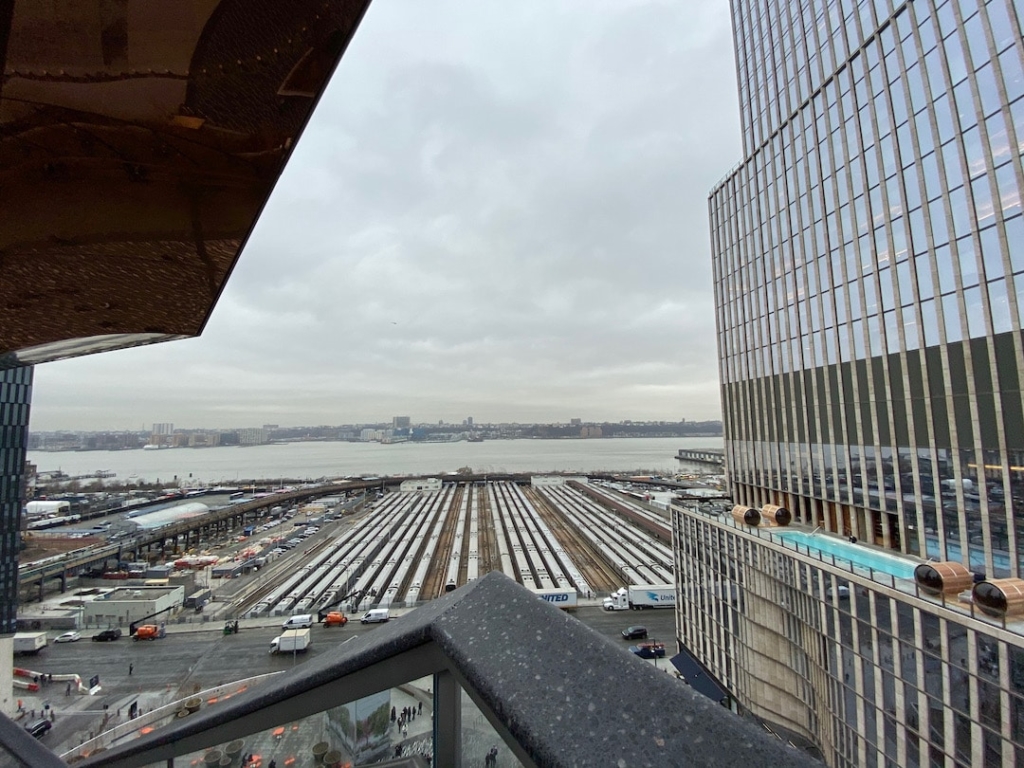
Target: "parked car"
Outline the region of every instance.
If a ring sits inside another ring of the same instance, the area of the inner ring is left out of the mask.
[[[664,643],[650,642],[652,643],[642,643],[635,646],[630,646],[629,650],[633,653],[644,659],[664,658],[666,654]]]
[[[38,719],[30,722],[25,725],[25,730],[30,734],[36,738],[40,738],[48,732],[52,727],[51,721],[46,719]]]
[[[298,614],[292,616],[282,624],[282,629],[285,630],[305,628],[311,628],[314,622],[314,617],[310,614]]]
[[[54,643],[61,643],[76,642],[80,640],[81,636],[80,632],[76,631],[69,631],[60,635],[54,639]]]
[[[116,627],[103,630],[97,634],[92,636],[92,640],[102,642],[118,640],[122,635],[121,629]]]
[[[635,626],[630,626],[621,632],[623,639],[629,640],[638,639],[644,639],[648,637],[648,632],[646,626],[634,625]]]

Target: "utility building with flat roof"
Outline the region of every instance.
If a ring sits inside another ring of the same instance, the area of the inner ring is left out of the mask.
[[[185,590],[183,586],[163,587],[151,587],[142,586],[115,589],[92,600],[84,602],[82,618],[86,625],[103,626],[128,626],[154,614],[160,614],[160,620],[165,621],[184,604]]]

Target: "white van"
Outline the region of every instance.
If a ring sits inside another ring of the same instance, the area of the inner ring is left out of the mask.
[[[284,630],[304,628],[312,628],[314,621],[313,616],[309,614],[305,614],[301,615],[294,615],[282,624],[282,629]]]
[[[360,620],[362,624],[388,622],[389,620],[389,610],[385,608],[380,608],[378,609],[372,609],[366,612]]]

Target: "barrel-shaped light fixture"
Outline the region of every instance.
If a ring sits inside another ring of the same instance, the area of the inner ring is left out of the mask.
[[[788,526],[792,520],[792,514],[788,509],[777,505],[767,504],[761,508],[761,514],[764,520],[768,525],[779,526]]]
[[[974,581],[972,572],[960,562],[947,562],[925,563],[917,566],[915,570],[915,581],[922,591],[933,596],[945,595],[949,596],[958,594],[970,588]]]
[[[1024,580],[1013,578],[995,579],[981,582],[975,585],[972,592],[973,603],[982,611],[992,617],[999,618],[1024,614]]]
[[[735,505],[732,510],[732,517],[738,522],[750,526],[756,526],[760,525],[762,517],[760,511],[755,508],[748,507],[744,505]]]

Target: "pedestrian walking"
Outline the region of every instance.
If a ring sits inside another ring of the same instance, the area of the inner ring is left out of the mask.
[[[67,684],[65,696],[70,696],[71,694],[71,684],[70,682]]]
[[[421,714],[422,714],[422,712],[423,704],[421,700],[418,705],[418,713]]]
[[[133,663],[130,663],[129,666],[129,670],[128,672],[130,677],[133,673],[134,666]]]
[[[276,761],[277,760],[271,759],[270,764],[269,762],[268,768],[277,768]]]
[[[392,723],[396,722],[396,707],[392,706],[390,714],[390,720]]]
[[[403,725],[402,732],[403,738],[406,738],[408,735],[408,727],[405,725]]]

